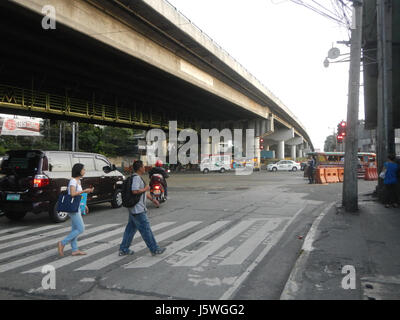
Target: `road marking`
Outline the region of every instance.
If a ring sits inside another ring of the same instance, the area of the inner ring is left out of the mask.
[[[234,251],[218,265],[224,266],[222,265],[239,265],[243,263],[250,255],[260,244],[267,237],[271,235],[270,232],[277,228],[277,227],[282,221],[282,219],[272,219],[266,222],[260,229],[244,242]]]
[[[105,267],[121,260],[127,256],[120,256],[119,257],[117,253],[113,253],[91,263],[74,270],[74,271],[89,270],[99,270]],[[159,242],[164,240],[173,236],[189,229],[201,223],[200,221],[193,221],[185,224],[172,229],[161,234],[155,236],[156,240]],[[135,254],[143,250],[147,247],[143,241],[135,245]],[[156,227],[152,227],[153,231],[156,231]]]
[[[0,241],[9,240],[15,238],[16,238],[27,235],[27,234],[31,234],[46,230],[58,228],[60,228],[60,225],[47,225],[49,226],[39,227],[41,228],[32,229],[20,232],[15,234],[9,235],[4,236],[0,237]]]
[[[36,249],[49,244],[54,244],[54,248],[45,251],[35,255],[29,256],[25,258],[8,263],[0,265],[0,273],[20,267],[29,264],[39,261],[43,259],[57,255],[56,243],[52,240],[44,243],[41,243],[34,245]],[[124,229],[125,227],[116,230],[104,233],[94,237],[79,241],[79,245],[83,245],[110,237]],[[98,227],[85,231],[84,236],[113,226],[117,226],[117,224],[110,224]],[[14,250],[11,253],[13,254],[18,251],[18,254],[27,251],[31,251],[32,247],[21,248],[20,250]]]
[[[49,264],[53,266],[57,269],[61,268],[75,262],[78,262],[84,259],[89,258],[96,254],[114,247],[114,244],[105,243],[105,244],[98,245],[86,250],[87,255],[77,257],[72,255],[67,257],[62,258],[46,264]],[[21,273],[36,273],[41,272],[41,267],[37,267],[27,271]],[[125,227],[115,230],[114,233],[120,233],[122,237],[122,232],[125,230],[126,226]],[[185,230],[186,226],[185,225],[179,227],[175,229]],[[90,240],[91,244],[92,243],[98,240],[100,240],[95,237]],[[173,229],[164,233],[170,236],[174,229]],[[119,258],[124,258],[119,256],[118,256],[117,252],[111,254]],[[86,244],[83,240],[78,245],[82,246]],[[143,241],[142,248],[146,247]],[[190,222],[187,224],[192,224],[197,222]],[[152,227],[156,229],[156,226]],[[164,225],[166,224],[168,223],[164,223]]]
[[[16,249],[12,249],[10,250],[0,254],[0,260],[3,260],[12,257],[16,256],[23,253],[29,252],[52,245],[55,246],[57,245],[57,241],[53,239],[41,242],[27,246],[24,246],[20,248]],[[85,231],[84,235],[88,235],[111,227],[116,226],[116,224],[107,224],[107,225],[96,227],[87,231]],[[70,230],[71,227],[66,228]],[[0,266],[0,271],[1,269],[1,264]]]
[[[202,247],[195,251],[191,254],[180,261],[174,264],[173,266],[183,266],[192,267],[197,265],[207,258],[210,255],[226,244],[240,233],[249,228],[256,220],[245,220],[236,225],[231,229],[212,241],[208,244]]]
[[[218,300],[227,300],[231,299],[240,286],[246,279],[249,275],[262,260],[268,253],[273,246],[278,243],[281,238],[286,230],[303,210],[307,207],[307,204],[300,209],[299,209],[291,219],[287,222],[285,226],[272,240],[264,249],[246,270],[236,279],[234,283]]]
[[[178,251],[208,235],[214,232],[220,228],[228,223],[230,221],[218,221],[213,224],[205,228],[200,230],[193,234],[181,240],[175,242],[168,246],[167,250],[162,256],[154,257],[145,256],[141,257],[129,264],[124,267],[127,268],[142,268],[149,267],[161,261],[174,254]]]
[[[1,229],[0,234],[2,234],[15,231],[23,229],[28,227],[30,226],[19,226],[21,227],[16,227],[2,230]]]
[[[5,248],[9,248],[10,247],[15,246],[29,242],[31,242],[42,239],[59,234],[65,232],[66,232],[71,229],[71,226],[45,233],[42,233],[38,235],[31,236],[29,237],[16,240],[2,244],[0,244],[0,250]],[[91,225],[86,225],[87,228]]]

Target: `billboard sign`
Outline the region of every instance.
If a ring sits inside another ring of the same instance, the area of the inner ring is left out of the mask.
[[[32,118],[14,118],[0,117],[0,135],[24,136],[42,136],[40,133],[40,120]]]

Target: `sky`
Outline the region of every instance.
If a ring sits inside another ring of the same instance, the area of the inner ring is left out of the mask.
[[[333,21],[323,17],[312,11],[286,0],[168,0],[171,4],[224,49],[288,107],[305,127],[315,147],[323,150],[325,138],[332,134],[341,120],[346,120],[347,114],[349,63],[334,63],[325,68],[323,63],[331,46],[339,48],[342,54],[351,52],[347,46],[335,43],[339,41],[348,40],[348,31]],[[360,96],[360,119],[364,118],[363,100]],[[329,4],[330,0],[320,0],[319,2]],[[359,94],[362,96],[362,86]]]

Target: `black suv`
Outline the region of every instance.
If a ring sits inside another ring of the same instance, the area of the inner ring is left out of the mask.
[[[56,211],[58,197],[61,192],[66,192],[71,175],[72,166],[76,163],[82,163],[85,167],[86,173],[82,180],[82,189],[94,186],[94,192],[88,195],[87,201],[88,205],[110,201],[113,208],[119,208],[122,204],[121,188],[125,177],[103,156],[99,154],[78,152],[58,151],[23,150],[10,151],[2,160],[0,172],[0,208],[10,220],[21,220],[28,212],[39,213],[44,211],[48,213],[51,219],[56,222],[65,222],[68,217],[67,213]]]

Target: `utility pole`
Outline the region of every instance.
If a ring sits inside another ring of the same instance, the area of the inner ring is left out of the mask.
[[[59,121],[59,151],[63,150],[62,149],[62,121]]]
[[[377,94],[377,150],[378,172],[382,171],[384,163],[390,153],[395,153],[395,143],[393,123],[392,86],[392,0],[377,0],[377,51],[378,71]],[[382,195],[383,183],[382,178],[378,180],[378,195]]]
[[[345,151],[344,177],[342,202],[343,206],[347,212],[356,212],[358,209],[358,182],[357,178],[358,156],[358,139],[357,130],[358,124],[359,102],[360,72],[361,55],[362,33],[362,18],[363,0],[353,0],[353,20],[354,24],[351,31],[350,67],[349,78],[348,110],[347,111],[347,126]]]
[[[72,122],[72,152],[75,152],[75,122]]]

